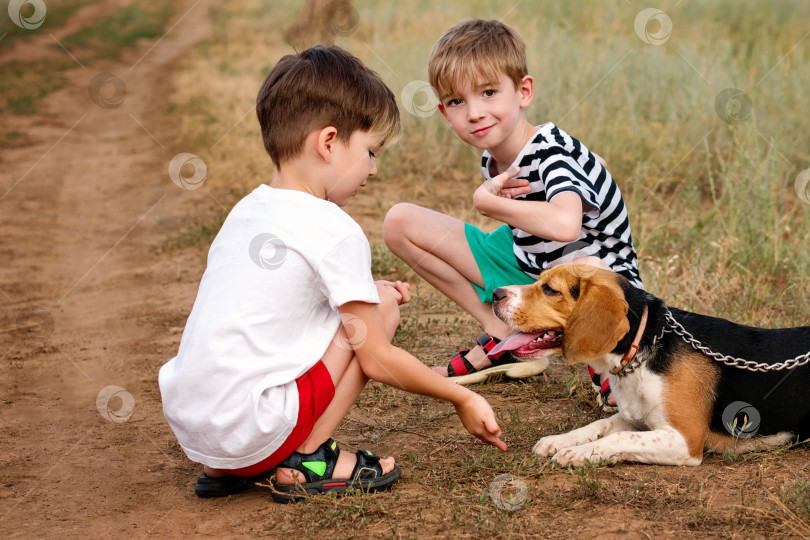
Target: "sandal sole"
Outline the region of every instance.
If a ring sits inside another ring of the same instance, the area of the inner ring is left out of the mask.
[[[194,489],[195,494],[201,498],[216,498],[230,496],[241,492],[253,485],[253,482],[246,478],[238,477],[228,477],[227,480],[220,480],[209,477],[202,481],[199,478]]]
[[[449,380],[461,385],[474,384],[502,374],[513,379],[519,379],[526,378],[543,373],[549,365],[549,359],[546,357],[542,357],[536,360],[490,367],[470,374],[456,377],[450,377]]]
[[[375,479],[350,481],[342,479],[326,479],[316,482],[292,484],[279,484],[274,480],[271,484],[271,496],[274,501],[281,503],[291,503],[312,496],[329,493],[340,493],[350,490],[358,490],[368,493],[386,489],[392,486],[401,476],[401,469],[397,463],[394,470],[387,474]]]

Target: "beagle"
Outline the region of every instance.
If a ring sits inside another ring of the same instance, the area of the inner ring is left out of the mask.
[[[765,329],[743,326],[725,320],[667,307],[662,300],[632,285],[622,276],[610,271],[582,265],[565,264],[544,271],[534,285],[501,287],[493,293],[493,311],[513,332],[492,353],[508,349],[516,356],[527,360],[559,352],[570,363],[588,362],[598,373],[610,372],[610,384],[618,401],[619,413],[565,434],[542,437],[533,448],[534,455],[551,456],[558,465],[627,461],[671,465],[700,465],[704,450],[743,452],[805,440],[810,434],[810,326],[782,329]],[[784,368],[776,371],[772,365],[784,362]]]

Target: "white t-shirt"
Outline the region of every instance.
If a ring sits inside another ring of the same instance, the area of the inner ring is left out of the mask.
[[[299,191],[275,189],[263,184],[234,206],[210,248],[207,267],[181,340],[178,354],[160,369],[159,381],[165,417],[189,459],[216,468],[239,468],[255,464],[276,451],[294,428],[298,413],[298,392],[295,380],[313,366],[325,352],[340,325],[338,306],[350,301],[380,303],[371,272],[370,246],[360,226],[336,205]]]

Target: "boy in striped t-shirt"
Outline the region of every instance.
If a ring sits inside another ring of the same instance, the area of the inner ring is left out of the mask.
[[[533,100],[534,80],[527,72],[524,43],[514,30],[501,22],[470,19],[453,26],[436,42],[429,61],[430,82],[440,98],[439,108],[453,130],[465,142],[483,151],[482,164],[485,180],[472,197],[477,212],[506,223],[491,234],[441,213],[406,203],[396,204],[388,213],[382,230],[388,247],[419,274],[476,318],[485,327],[476,347],[454,354],[448,366],[433,369],[462,383],[478,382],[495,373],[513,374],[516,360],[506,353],[497,357],[486,355],[508,332],[507,326],[491,313],[492,291],[499,286],[533,283],[544,269],[563,262],[578,262],[611,269],[627,277],[635,286],[642,287],[626,209],[620,191],[600,157],[551,122],[535,126],[527,120],[525,110]],[[616,405],[607,385],[592,373],[593,382],[600,387],[600,405]],[[544,370],[545,362],[538,362],[535,373]],[[534,374],[530,369],[521,369],[522,377]]]

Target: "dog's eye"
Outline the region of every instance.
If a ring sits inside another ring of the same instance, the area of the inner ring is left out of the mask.
[[[545,296],[556,296],[561,294],[560,292],[553,289],[547,284],[544,283],[542,286],[542,290]]]

